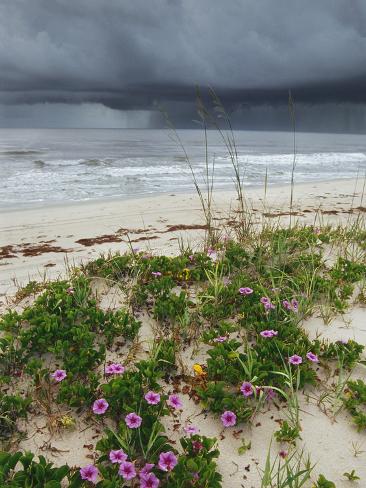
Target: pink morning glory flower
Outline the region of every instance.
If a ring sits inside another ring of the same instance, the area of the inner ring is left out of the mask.
[[[109,454],[109,458],[112,463],[116,463],[120,464],[125,461],[126,461],[128,456],[124,453],[125,452],[121,449],[117,450],[111,450]]]
[[[279,452],[279,456],[283,459],[285,459],[288,455],[288,451],[284,450],[280,450]]]
[[[227,337],[225,336],[220,336],[213,339],[214,342],[222,343],[226,341],[227,339]]]
[[[140,478],[140,488],[158,488],[159,484],[160,484],[160,480],[156,477],[154,473],[149,473]]]
[[[152,391],[149,391],[144,397],[148,404],[153,405],[155,405],[159,403],[160,401],[160,394],[157,393]]]
[[[298,365],[302,363],[302,357],[296,354],[289,357],[289,363],[294,365]]]
[[[193,255],[189,255],[188,257],[191,262],[194,260],[194,256]]]
[[[243,396],[248,397],[254,394],[254,392],[253,385],[249,382],[243,382],[241,386],[240,391],[242,392]]]
[[[146,463],[144,467],[140,470],[139,475],[141,477],[145,476],[150,473],[150,472],[153,468],[156,465],[151,463]]]
[[[217,261],[218,257],[217,253],[214,249],[210,248],[207,251],[207,255],[213,262]]]
[[[271,338],[278,335],[278,331],[272,330],[265,330],[260,332],[260,335],[265,338]]]
[[[252,289],[249,287],[242,287],[238,289],[240,294],[245,296],[249,295],[253,293],[253,289]]]
[[[136,471],[133,463],[131,462],[125,461],[120,464],[120,466],[118,472],[118,474],[124,478],[126,480],[130,480],[136,477]]]
[[[159,458],[158,467],[163,471],[172,471],[177,464],[178,462],[177,458],[173,452],[171,451],[167,451],[169,452],[164,452],[160,454]]]
[[[296,299],[292,299],[290,303],[288,300],[283,300],[282,303],[283,306],[286,310],[295,312],[296,314],[298,311],[298,302]]]
[[[319,360],[317,355],[311,352],[308,352],[306,355],[307,359],[311,361],[316,363],[320,361]]]
[[[65,370],[58,369],[53,373],[52,372],[51,377],[57,382],[61,382],[62,380],[66,378],[67,374]]]
[[[92,409],[94,413],[99,415],[104,414],[107,410],[109,406],[108,402],[103,398],[99,399],[97,399],[93,404],[93,405]]]
[[[268,388],[266,392],[266,400],[270,401],[272,400],[276,397],[276,393],[272,388]]]
[[[235,425],[236,423],[237,418],[235,413],[231,411],[225,411],[221,416],[221,420],[223,424],[224,427],[230,427]]]
[[[170,395],[167,401],[167,404],[171,407],[175,409],[180,409],[183,407],[183,403],[179,396],[175,394],[171,394],[173,395]]]
[[[184,430],[187,434],[192,435],[196,434],[200,431],[199,430],[197,427],[190,424],[186,426],[185,425]]]
[[[80,475],[83,480],[86,480],[94,484],[95,484],[99,473],[99,470],[93,465],[88,465],[80,469]]]
[[[158,271],[156,272],[152,272],[151,274],[155,277],[161,277],[162,275],[162,273]]]
[[[114,374],[114,366],[112,363],[111,365],[107,365],[105,369],[105,374],[110,375]]]
[[[268,311],[272,309],[275,309],[275,305],[271,302],[270,298],[264,296],[260,298],[260,301],[263,305],[266,311]]]
[[[66,291],[68,293],[66,294],[72,295],[76,292],[75,291],[73,287],[68,287]]]
[[[132,429],[139,428],[142,422],[142,418],[134,412],[129,414],[125,417],[125,422],[128,427]]]
[[[108,375],[115,374],[123,374],[125,370],[125,368],[122,364],[118,363],[113,363],[109,365],[108,365],[105,370],[106,374],[110,374]]]
[[[123,374],[125,370],[125,367],[119,363],[114,363],[114,374]]]

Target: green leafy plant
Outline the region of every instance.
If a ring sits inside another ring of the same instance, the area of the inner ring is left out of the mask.
[[[344,475],[348,480],[349,481],[354,481],[362,479],[358,476],[357,475],[354,469],[350,472],[347,472],[343,473],[343,477]]]
[[[336,488],[336,486],[333,482],[326,479],[324,475],[320,474],[314,486],[314,488]]]
[[[189,438],[182,438],[180,441],[183,451],[179,458],[178,464],[172,472],[164,485],[168,488],[174,488],[178,487],[187,488],[194,486],[201,488],[209,487],[212,488],[221,488],[222,477],[217,471],[217,466],[215,459],[219,456],[219,452],[216,446],[216,439],[212,439],[202,436],[195,435]]]
[[[24,398],[18,395],[7,395],[0,393],[0,439],[6,439],[10,437],[16,429],[16,420],[22,418],[26,418],[27,414],[28,408],[31,402],[31,398]]]
[[[366,385],[361,379],[355,380],[357,381],[351,380],[348,381],[343,400],[345,407],[351,415],[356,426],[358,431],[366,429],[366,416],[364,412],[364,408],[366,404]]]
[[[1,486],[6,486],[10,488],[26,488],[30,487],[39,488],[61,488],[61,483],[66,480],[71,481],[72,475],[69,467],[65,465],[57,468],[51,463],[47,462],[43,456],[39,456],[38,461],[35,461],[33,453],[24,453],[18,452],[14,454],[4,452],[0,452],[0,478]],[[74,484],[68,486],[82,486],[79,484]]]

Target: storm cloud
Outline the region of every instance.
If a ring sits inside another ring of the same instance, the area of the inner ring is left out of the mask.
[[[196,85],[214,87],[226,105],[235,111],[251,106],[275,107],[286,103],[288,90],[291,89],[297,102],[309,105],[330,104],[345,104],[366,103],[366,2],[361,0],[229,0],[224,2],[216,0],[2,0],[0,7],[0,104],[15,106],[45,104],[101,104],[113,110],[126,111],[155,111],[158,104],[165,103],[175,112],[182,111],[183,119],[189,119],[191,105]]]

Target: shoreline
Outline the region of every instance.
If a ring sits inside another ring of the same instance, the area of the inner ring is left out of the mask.
[[[15,292],[14,279],[23,285],[31,279],[53,278],[65,272],[65,260],[74,264],[96,257],[102,252],[125,251],[129,245],[128,239],[142,249],[174,255],[179,249],[179,239],[193,248],[201,245],[204,221],[199,200],[196,193],[170,193],[138,198],[91,201],[13,210],[1,212],[0,231],[0,295],[5,296]],[[294,210],[298,221],[312,223],[319,215],[332,222],[341,221],[351,208],[360,207],[362,203],[363,179],[339,179],[302,183],[294,186]],[[270,218],[287,219],[290,196],[290,185],[282,185],[269,185],[264,200],[264,186],[245,188],[245,195],[256,216],[261,219],[263,214]],[[232,190],[216,190],[214,194],[214,214],[222,226],[235,206],[236,193]]]
[[[192,185],[192,191],[187,192],[183,191],[170,191],[131,195],[116,197],[110,197],[82,200],[73,200],[44,202],[46,201],[28,203],[23,206],[0,206],[0,214],[20,211],[25,212],[36,210],[41,210],[45,208],[50,209],[65,207],[70,207],[95,204],[110,203],[115,203],[127,201],[137,201],[155,198],[167,197],[174,192],[174,196],[180,196],[195,195],[193,184]],[[295,183],[295,189],[299,186],[332,182],[352,181],[356,182],[356,178],[346,177],[341,178],[335,178],[329,181],[324,179],[306,181]],[[244,193],[248,192],[256,191],[260,189],[264,189],[263,183],[259,184],[244,186]],[[289,188],[290,182],[286,183],[278,183],[268,184],[269,187],[274,189],[285,188]],[[233,184],[230,188],[214,188],[214,193],[233,193],[236,191],[232,188]]]

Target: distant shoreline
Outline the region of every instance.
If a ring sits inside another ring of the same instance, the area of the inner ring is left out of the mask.
[[[146,199],[166,197],[172,194],[179,196],[195,195],[194,187],[192,182],[192,188],[189,192],[182,190],[162,192],[156,192],[132,195],[125,195],[92,199],[77,200],[55,201],[48,202],[46,201],[20,204],[16,206],[10,205],[9,206],[0,204],[0,214],[9,212],[26,211],[49,209],[64,207],[84,206],[84,205],[108,203],[116,203],[124,201],[138,201]],[[329,180],[323,179],[312,180],[304,182],[295,182],[295,191],[298,186],[335,182],[352,181],[356,182],[356,178],[348,177],[342,177]],[[244,191],[249,192],[264,189],[263,183],[244,186]],[[235,192],[234,187],[232,184],[230,188],[214,188],[215,194],[219,193],[228,194]],[[269,187],[274,189],[289,188],[290,182],[284,183],[269,183]],[[363,180],[361,175],[358,180]]]

